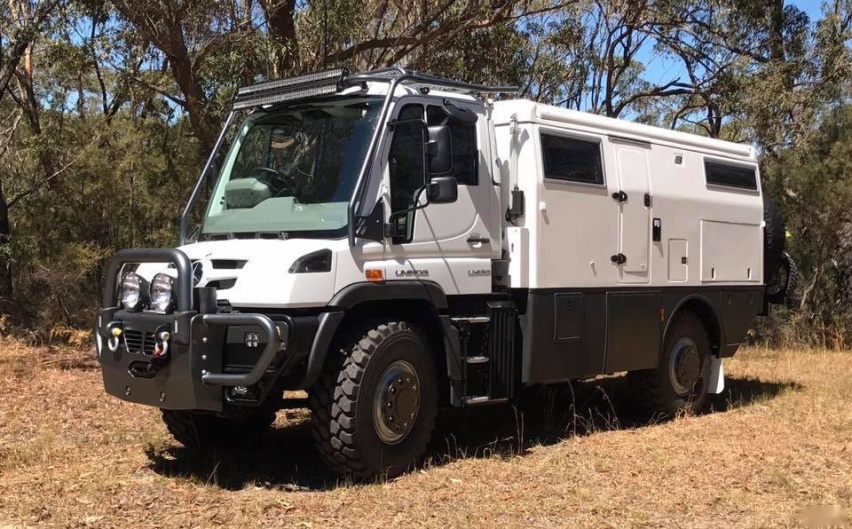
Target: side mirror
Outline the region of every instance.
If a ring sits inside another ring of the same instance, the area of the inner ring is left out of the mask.
[[[427,198],[429,203],[439,204],[444,203],[452,203],[456,201],[458,197],[458,187],[457,180],[451,176],[440,176],[433,177],[427,187]]]
[[[446,99],[443,103],[443,109],[444,111],[450,119],[464,125],[473,125],[477,120],[477,116],[474,112],[467,108],[457,106],[453,101]]]
[[[428,174],[442,174],[451,173],[453,166],[452,142],[449,127],[443,125],[428,127],[428,141],[427,146]]]

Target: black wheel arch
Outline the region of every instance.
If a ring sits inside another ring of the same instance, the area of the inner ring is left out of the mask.
[[[374,319],[378,316],[407,321],[417,326],[426,334],[435,352],[440,379],[445,379],[449,372],[450,378],[456,378],[456,364],[461,365],[457,333],[453,333],[446,313],[448,309],[447,297],[439,285],[430,281],[399,280],[380,283],[363,282],[350,285],[338,292],[328,304],[328,311],[320,315],[317,333],[310,351],[305,376],[299,385],[303,390],[314,384],[320,376],[328,352],[343,329],[350,327],[360,319]],[[445,360],[446,367],[441,366]]]
[[[661,342],[661,355],[663,354],[662,347],[663,349],[666,337],[673,322],[684,312],[690,312],[698,316],[705,327],[711,344],[712,354],[717,357],[722,355],[722,345],[724,343],[724,329],[722,328],[721,319],[717,308],[710,298],[701,294],[696,294],[683,298],[670,312],[664,325]]]

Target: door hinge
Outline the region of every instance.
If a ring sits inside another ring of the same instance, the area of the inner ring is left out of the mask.
[[[611,261],[616,264],[620,265],[625,263],[627,259],[625,255],[621,253],[611,256]]]
[[[623,191],[620,191],[612,193],[612,198],[616,200],[617,202],[621,203],[627,201],[628,197],[626,193]]]

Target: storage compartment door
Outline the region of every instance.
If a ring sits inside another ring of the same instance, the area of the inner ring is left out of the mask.
[[[607,300],[608,325],[607,338],[606,372],[610,373],[615,372],[656,368],[659,356],[661,340],[661,299],[659,291],[650,292],[608,293]]]
[[[641,145],[613,143],[617,155],[620,190],[627,195],[627,199],[619,203],[619,252],[626,260],[618,266],[618,282],[623,283],[649,283],[650,251],[651,211],[649,181],[648,154],[649,148]]]

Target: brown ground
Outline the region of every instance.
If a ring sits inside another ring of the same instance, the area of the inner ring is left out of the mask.
[[[728,390],[715,403],[716,412],[658,424],[631,415],[621,379],[610,378],[598,385],[582,384],[533,398],[527,412],[489,410],[443,419],[430,462],[422,469],[388,483],[358,485],[339,483],[322,469],[312,450],[302,410],[281,412],[276,430],[262,446],[230,453],[193,455],[170,441],[156,410],[105,397],[91,351],[32,349],[4,341],[0,349],[0,526],[142,527],[249,526],[338,527],[413,526],[452,527],[628,527],[637,526],[716,527],[815,526],[828,521],[849,525],[852,502],[852,355],[848,353],[746,349],[726,365]],[[572,389],[577,411],[571,409]]]

